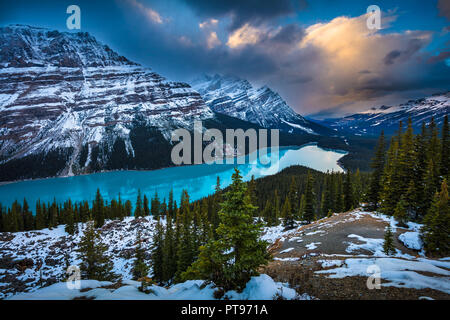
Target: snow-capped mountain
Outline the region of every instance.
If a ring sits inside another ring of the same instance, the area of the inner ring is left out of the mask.
[[[422,126],[422,122],[429,123],[433,117],[435,122],[440,127],[446,114],[447,116],[450,112],[450,91],[442,94],[437,94],[424,98],[416,100],[411,100],[405,103],[394,106],[383,106],[371,109],[367,111],[336,119],[328,119],[323,121],[324,124],[341,131],[348,132],[358,135],[379,135],[382,130],[387,134],[394,134],[398,129],[400,120],[405,125],[410,117],[411,118],[414,130],[418,132]]]
[[[306,119],[292,110],[290,106],[284,101],[278,93],[266,86],[257,88],[244,79],[229,75],[221,75],[217,74],[212,76],[206,75],[196,79],[190,84],[201,94],[206,103],[213,111],[224,114],[254,123],[266,128],[277,128],[291,133],[316,135],[321,134],[328,134],[333,133],[329,130]]]
[[[169,144],[170,132],[174,128],[191,126],[193,119],[214,119],[214,114],[204,102],[199,94],[186,83],[168,81],[156,73],[119,55],[87,33],[69,33],[28,26],[13,25],[0,28],[0,173],[0,181],[32,177],[67,175],[110,169],[127,168],[151,168],[165,165],[171,153],[158,154]]]

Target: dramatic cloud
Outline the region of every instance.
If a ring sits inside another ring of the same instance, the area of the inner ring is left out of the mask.
[[[233,30],[237,29],[248,23],[253,25],[257,25],[274,19],[283,16],[291,15],[300,10],[306,7],[306,0],[241,0],[184,0],[186,4],[192,7],[200,16],[209,17],[214,17],[229,16],[231,19],[230,29]]]
[[[141,3],[136,0],[126,0],[130,5],[138,10],[143,14],[151,21],[154,23],[160,24],[164,23],[162,18],[158,12],[152,9],[145,6]]]
[[[397,22],[393,12],[383,13],[382,30],[369,30],[366,23],[368,15],[364,14],[356,17],[339,16],[331,20],[306,26],[302,25],[296,20],[274,21],[276,17],[286,14],[289,10],[275,10],[273,14],[264,15],[258,7],[260,19],[244,10],[249,2],[244,2],[243,8],[239,8],[234,1],[226,2],[219,1],[211,9],[206,2],[194,1],[192,7],[204,14],[194,12],[182,23],[173,14],[166,18],[174,23],[164,24],[149,22],[145,28],[139,28],[143,21],[135,18],[135,11],[129,19],[132,31],[129,35],[137,45],[123,54],[154,69],[158,72],[172,79],[188,81],[202,73],[214,73],[233,74],[249,80],[257,85],[268,85],[278,91],[285,100],[299,113],[328,115],[354,112],[383,104],[391,104],[424,95],[448,89],[450,85],[450,75],[448,63],[448,50],[429,51],[429,45],[433,39],[440,36],[439,31],[403,30],[390,26]],[[233,28],[229,28],[230,22],[244,21]],[[261,1],[262,6],[268,6],[268,2]]]

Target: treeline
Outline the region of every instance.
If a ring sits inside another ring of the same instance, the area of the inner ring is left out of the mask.
[[[2,207],[0,203],[0,232],[13,232],[34,230],[38,230],[46,228],[53,228],[59,225],[65,225],[66,231],[70,234],[77,232],[77,223],[94,220],[96,228],[102,227],[107,219],[113,220],[117,219],[122,220],[126,217],[134,215],[136,217],[152,215],[156,218],[160,215],[172,214],[176,210],[176,202],[173,201],[173,194],[171,191],[167,204],[165,199],[161,202],[156,192],[151,201],[139,191],[134,206],[130,200],[122,201],[120,194],[117,199],[113,199],[109,202],[104,199],[98,189],[95,198],[90,206],[89,201],[73,202],[69,199],[63,203],[57,203],[55,199],[52,203],[44,203],[39,200],[36,202],[35,215],[33,215],[25,198],[21,204],[17,200],[8,208]]]
[[[450,142],[448,116],[445,116],[441,132],[437,127],[433,118],[427,127],[423,122],[420,134],[414,135],[410,118],[405,131],[400,121],[398,133],[390,139],[389,147],[387,151],[384,133],[380,135],[372,165],[373,170],[367,196],[370,208],[395,217],[403,225],[410,221],[420,222],[425,224],[422,235],[426,251],[431,254],[444,255],[450,253],[450,219],[447,184],[450,177]]]

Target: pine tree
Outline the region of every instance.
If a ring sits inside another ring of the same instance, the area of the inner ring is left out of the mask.
[[[390,255],[395,253],[395,249],[393,241],[394,241],[392,231],[390,225],[386,228],[386,229],[384,237],[383,250],[386,255]]]
[[[343,186],[344,206],[344,211],[348,211],[354,207],[354,197],[353,199],[354,194],[353,187],[351,179],[351,174],[350,170],[347,170],[347,172],[345,175],[345,181]]]
[[[448,187],[446,179],[442,182],[440,194],[436,193],[431,206],[424,220],[424,225],[422,229],[422,237],[424,244],[425,251],[429,254],[435,256],[448,256],[450,253],[450,212],[448,200]]]
[[[73,235],[75,232],[75,222],[72,204],[69,198],[68,202],[65,203],[65,207],[64,212],[65,210],[66,219],[65,224],[66,222],[65,229],[65,230],[68,234]]]
[[[305,193],[305,207],[303,216],[303,220],[307,222],[308,224],[312,222],[314,219],[315,214],[314,207],[314,201],[315,197],[313,189],[313,178],[310,172],[308,172],[306,188]]]
[[[138,189],[138,193],[136,203],[134,214],[135,218],[138,218],[143,216],[144,214],[144,210],[142,206],[142,200],[141,193],[140,189]]]
[[[378,204],[380,200],[380,196],[382,189],[382,178],[384,170],[385,162],[385,147],[384,132],[382,131],[379,138],[375,153],[375,156],[372,161],[371,167],[373,170],[371,176],[370,185],[368,193],[368,197],[369,207],[371,210],[375,210],[378,208]]]
[[[149,268],[145,261],[145,250],[142,245],[142,233],[140,229],[138,229],[136,235],[136,242],[135,253],[132,272],[134,281],[135,280],[137,280],[141,278],[147,277],[149,270]]]
[[[220,209],[219,205],[222,201],[222,192],[220,182],[220,178],[218,175],[217,177],[214,196],[213,201],[213,206],[210,218],[213,232],[213,236],[216,237],[216,232],[217,228],[219,225],[219,214],[218,214]]]
[[[299,209],[297,215],[297,219],[302,221],[303,219],[304,221],[304,216],[306,203],[306,199],[305,194],[302,194],[300,198],[300,202]]]
[[[40,200],[38,200],[36,204],[36,228],[37,230],[44,229],[46,226],[45,216],[41,205]]]
[[[292,218],[292,223],[294,218],[297,214],[298,210],[299,198],[297,185],[294,177],[291,177],[291,181],[288,196],[290,201],[291,211],[289,214],[289,217]]]
[[[155,228],[152,244],[151,251],[151,260],[153,271],[153,280],[158,283],[162,283],[164,278],[164,264],[163,266],[164,260],[164,229],[159,218],[158,219]]]
[[[96,197],[93,203],[92,211],[95,223],[95,227],[98,228],[102,227],[104,225],[105,219],[104,201],[100,193],[100,192],[99,188],[98,190],[97,188]]]
[[[284,221],[283,225],[285,228],[285,230],[289,230],[294,228],[295,226],[294,215],[293,217],[291,205],[290,198],[288,195],[285,199],[285,201],[282,210],[282,215],[284,219]]]
[[[449,128],[448,115],[446,114],[444,118],[441,139],[442,139],[441,146],[441,150],[440,155],[441,153],[440,173],[443,177],[447,179],[447,182],[449,178],[450,180],[450,135]]]
[[[150,215],[149,202],[147,197],[144,193],[143,204],[143,210],[144,216],[146,216]]]
[[[170,282],[175,275],[176,271],[176,245],[174,236],[174,232],[172,222],[172,218],[167,217],[167,221],[164,238],[163,253],[163,260],[162,281],[166,283]]]
[[[161,206],[159,198],[157,191],[155,191],[155,195],[153,199],[152,197],[151,204],[151,213],[154,219],[158,220],[161,212]]]
[[[181,204],[180,208],[181,214],[182,224],[179,235],[179,240],[177,250],[177,266],[176,281],[181,281],[181,274],[186,271],[195,259],[195,256],[198,248],[195,247],[195,240],[192,222],[193,222],[193,217],[190,209],[189,200],[189,196],[186,190],[183,190]]]
[[[77,259],[81,259],[81,264],[80,266],[82,278],[103,281],[114,281],[117,277],[113,271],[113,262],[107,254],[108,247],[102,242],[100,233],[95,230],[93,220],[86,223],[86,229],[82,238],[81,238],[76,251],[78,252]]]
[[[394,215],[395,219],[399,222],[399,226],[402,227],[408,226],[406,224],[407,219],[406,204],[404,197],[401,197],[400,201],[398,202],[396,207],[394,211]]]
[[[259,223],[255,223],[253,218],[256,207],[252,205],[246,191],[246,183],[243,182],[239,171],[236,167],[235,172],[232,176],[232,183],[228,191],[225,196],[225,201],[221,204],[220,217],[220,224],[217,230],[217,240],[211,241],[205,246],[201,247],[198,260],[192,264],[182,276],[183,279],[205,279],[214,282],[217,286],[227,290],[234,290],[241,291],[252,276],[258,275],[257,269],[268,262],[269,256],[266,250],[267,243],[259,239],[263,226]]]

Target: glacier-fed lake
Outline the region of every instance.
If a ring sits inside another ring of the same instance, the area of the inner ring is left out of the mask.
[[[52,202],[54,198],[58,202],[62,202],[70,198],[73,202],[87,200],[91,203],[98,187],[104,199],[109,201],[118,197],[119,192],[123,201],[130,200],[134,206],[139,188],[150,199],[157,191],[160,199],[168,198],[170,190],[173,190],[174,198],[178,204],[183,189],[187,189],[191,200],[196,200],[213,193],[217,177],[219,175],[222,188],[227,187],[231,182],[231,176],[234,171],[234,167],[238,167],[245,181],[250,180],[252,175],[256,178],[275,174],[292,165],[303,165],[322,172],[331,171],[339,172],[343,171],[337,162],[347,152],[321,149],[316,145],[311,144],[300,147],[280,147],[277,155],[267,150],[267,157],[271,157],[271,162],[266,165],[262,164],[259,158],[254,161],[248,161],[248,155],[245,164],[206,164],[172,167],[149,171],[119,171],[103,172],[77,176],[30,180],[0,185],[0,202],[2,206],[9,206],[16,200],[22,202],[25,197],[32,211],[38,199],[42,202]]]

